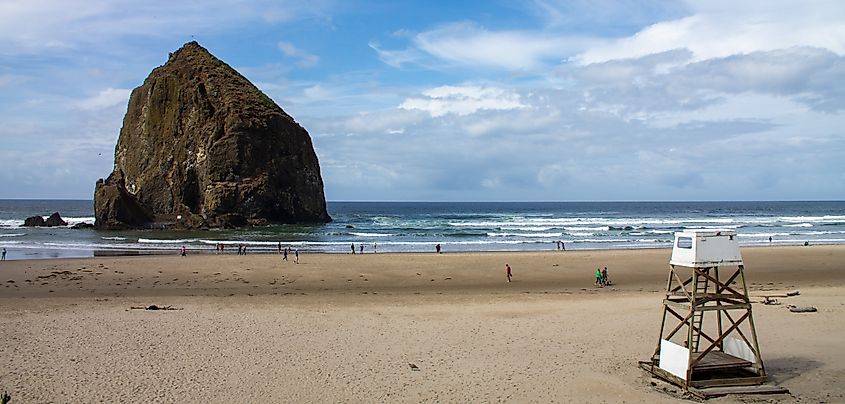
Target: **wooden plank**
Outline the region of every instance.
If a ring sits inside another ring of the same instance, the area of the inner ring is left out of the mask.
[[[707,388],[732,387],[737,386],[753,386],[763,384],[766,380],[766,376],[751,376],[747,377],[732,377],[720,379],[710,379],[691,381],[689,386],[702,389]]]
[[[693,366],[693,371],[705,371],[727,369],[750,367],[754,364],[746,360],[728,354],[720,351],[713,350],[707,353],[698,359],[698,363]]]
[[[743,386],[721,387],[712,388],[696,389],[696,392],[707,398],[719,397],[730,394],[788,394],[789,390],[781,386],[761,385],[756,386]]]
[[[648,368],[648,364],[640,361],[640,367],[647,371],[653,376],[658,378],[682,388],[686,389],[685,380],[678,377],[660,368],[656,365],[652,368]]]

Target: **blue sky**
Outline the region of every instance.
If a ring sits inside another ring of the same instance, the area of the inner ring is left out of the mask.
[[[186,41],[195,40],[250,79],[310,132],[319,157],[328,200],[457,201],[782,200],[845,199],[845,3],[838,1],[554,1],[266,1],[174,1],[0,0],[0,198],[92,198],[94,181],[111,173],[114,149],[130,91]]]

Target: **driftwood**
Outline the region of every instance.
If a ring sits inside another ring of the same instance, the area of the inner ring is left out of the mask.
[[[764,300],[761,301],[762,304],[767,305],[780,305],[781,303],[776,299],[771,298],[768,296],[764,296]]]
[[[801,306],[787,305],[787,309],[788,308],[790,312],[800,313],[813,312],[817,312],[817,308],[810,306]]]
[[[182,310],[182,308],[176,308],[172,306],[168,305],[169,306],[160,306],[153,304],[154,305],[144,306],[131,306],[130,309],[137,310],[148,310],[152,311],[159,310]]]

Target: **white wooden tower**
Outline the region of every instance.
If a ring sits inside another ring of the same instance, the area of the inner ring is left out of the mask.
[[[650,363],[642,363],[651,373],[686,389],[722,386],[750,386],[765,383],[766,375],[761,356],[745,279],[743,262],[734,230],[686,230],[675,234],[658,342]]]

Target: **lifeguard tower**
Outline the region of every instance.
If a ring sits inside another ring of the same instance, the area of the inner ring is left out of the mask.
[[[650,361],[640,362],[640,366],[655,376],[677,385],[703,398],[731,393],[779,393],[787,390],[771,386],[759,386],[766,381],[766,374],[761,357],[744,275],[744,266],[734,230],[686,230],[676,233],[670,263],[670,269],[663,306],[662,324],[656,348]],[[742,388],[725,386],[747,386]]]

